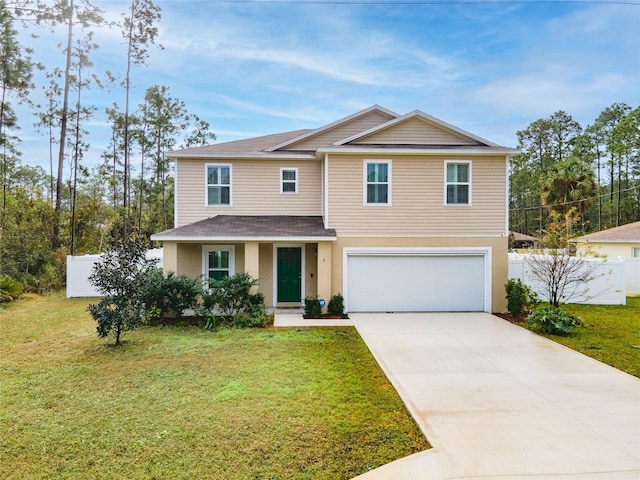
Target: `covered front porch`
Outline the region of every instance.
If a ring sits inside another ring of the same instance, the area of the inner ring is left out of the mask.
[[[264,296],[266,305],[279,308],[300,307],[306,295],[328,299],[332,296],[331,271],[332,246],[336,238],[334,229],[325,229],[321,217],[263,216],[217,216],[205,220],[157,234],[152,236],[152,240],[163,242],[164,258],[164,270],[186,275],[194,278],[217,279],[245,271],[260,281],[258,289]]]

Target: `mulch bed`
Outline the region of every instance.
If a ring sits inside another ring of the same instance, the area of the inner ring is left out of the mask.
[[[343,319],[349,319],[349,318],[347,314],[341,315],[337,315],[323,314],[319,317],[306,315],[302,315],[304,319],[324,319],[328,320]]]
[[[526,316],[516,317],[515,317],[508,313],[493,313],[493,315],[497,316],[517,325],[521,325],[527,322],[527,320]]]

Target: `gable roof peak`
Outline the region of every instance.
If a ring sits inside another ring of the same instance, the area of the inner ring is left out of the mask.
[[[499,145],[446,122],[431,115],[427,114],[420,110],[416,109],[404,115],[394,118],[383,124],[374,127],[370,129],[334,143],[337,146],[345,145],[356,140],[366,137],[372,134],[376,133],[413,118],[418,118],[430,124],[448,131],[453,134],[471,139],[481,144],[492,147],[498,147]]]
[[[297,137],[281,143],[265,150],[268,152],[273,152],[294,144],[306,139],[320,134],[329,130],[375,111],[379,112],[394,118],[400,117],[398,116],[400,115],[379,105],[375,104],[374,105],[342,118],[316,129],[311,130],[304,134]]]

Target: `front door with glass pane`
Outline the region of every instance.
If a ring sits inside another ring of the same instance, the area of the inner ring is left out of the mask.
[[[277,247],[277,302],[301,302],[301,286],[302,281],[301,274],[301,264],[302,256],[300,247]]]

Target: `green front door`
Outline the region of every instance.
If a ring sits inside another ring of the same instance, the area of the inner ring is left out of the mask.
[[[277,247],[277,302],[301,302],[301,247]]]

